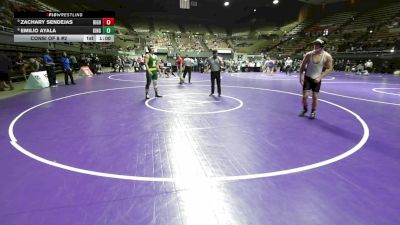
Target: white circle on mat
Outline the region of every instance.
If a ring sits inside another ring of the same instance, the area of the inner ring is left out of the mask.
[[[260,72],[261,74],[261,76],[254,77],[245,77],[249,75],[245,73],[231,73],[230,76],[240,78],[247,79],[262,80],[281,81],[298,81],[298,76],[296,75],[287,76],[281,77],[283,76],[277,77],[274,75],[271,76],[271,75],[264,74]],[[334,80],[335,80],[335,77],[329,76],[331,77],[324,78],[323,81]]]
[[[391,95],[393,95],[400,96],[400,92],[396,93],[388,92],[383,90],[400,90],[400,88],[374,88],[372,89],[374,92],[381,93]]]
[[[79,168],[59,163],[42,157],[31,152],[20,145],[14,133],[14,128],[19,119],[34,109],[52,102],[60,101],[65,99],[88,94],[126,89],[144,88],[140,86],[136,86],[134,87],[125,87],[99,90],[80,93],[59,98],[47,101],[27,109],[14,118],[10,124],[8,131],[11,145],[21,153],[31,158],[48,165],[74,172],[101,177],[136,181],[159,182],[182,182],[182,178],[174,177],[153,177],[137,176],[109,173],[84,169]],[[281,170],[262,173],[228,176],[202,177],[192,177],[192,179],[218,182],[228,181],[246,180],[278,176],[302,172],[321,167],[334,163],[348,157],[361,149],[367,141],[369,137],[369,128],[365,121],[356,113],[342,106],[322,99],[320,101],[334,106],[352,115],[361,125],[363,129],[362,137],[357,144],[346,151],[332,158],[315,163],[293,168]],[[252,87],[232,86],[224,86],[224,88],[233,88],[266,91],[297,96],[301,96],[300,94],[278,90]],[[174,85],[159,85],[173,87]],[[208,85],[198,85],[200,86],[209,87]]]
[[[145,78],[145,75],[143,74],[114,74],[116,75],[112,75],[108,76],[108,79],[112,80],[128,82],[139,83],[146,83],[146,81],[145,80],[131,80],[127,79],[116,78],[114,77],[121,76],[135,76],[142,75],[143,77],[143,79]],[[174,82],[179,82],[179,78],[178,77],[175,77],[171,78],[159,78],[158,80],[161,82]],[[209,80],[195,80],[190,82],[193,82],[191,83],[209,82],[211,81]]]
[[[182,98],[181,102],[177,101],[176,102],[177,105],[181,103],[185,104],[201,104],[203,105],[216,103],[217,102],[221,102],[221,99],[229,99],[233,100],[237,102],[237,105],[231,108],[212,111],[203,111],[205,112],[197,111],[184,111],[173,109],[164,109],[157,107],[151,105],[150,103],[157,98],[153,98],[149,99],[145,102],[146,106],[154,110],[170,113],[177,114],[191,114],[195,115],[208,114],[212,114],[223,113],[233,111],[238,109],[242,107],[243,106],[243,102],[239,99],[234,97],[224,95],[221,97],[217,97],[213,98],[203,93],[186,93],[182,94],[176,94],[164,95],[162,100],[168,99],[169,96],[177,96]],[[191,95],[206,96],[207,96],[209,100],[205,100],[201,101],[197,100],[192,100],[188,99]]]

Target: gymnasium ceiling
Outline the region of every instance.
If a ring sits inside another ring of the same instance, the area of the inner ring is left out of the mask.
[[[323,5],[324,4],[330,4],[340,2],[344,2],[349,0],[299,0],[299,1],[311,4]]]
[[[197,6],[192,7],[188,10],[179,9],[179,0],[69,0],[67,5],[65,1],[55,0],[40,0],[43,2],[62,11],[108,10],[116,12],[117,21],[125,25],[130,24],[133,20],[142,19],[167,20],[192,23],[213,24],[226,27],[245,26],[250,26],[256,23],[282,24],[296,20],[301,7],[308,4],[325,4],[337,2],[345,0],[281,0],[278,5],[272,4],[272,0],[190,0],[197,2]],[[230,1],[230,7],[224,7],[223,4],[226,1]]]

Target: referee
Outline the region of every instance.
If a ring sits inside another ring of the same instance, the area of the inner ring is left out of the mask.
[[[221,69],[224,64],[222,58],[218,56],[218,54],[217,50],[213,50],[213,56],[209,58],[208,59],[208,65],[210,70],[211,68],[211,91],[210,96],[214,94],[215,86],[215,79],[217,83],[218,95],[220,98],[221,94],[221,74],[220,76]]]
[[[186,74],[189,74],[188,81],[190,85],[191,81],[191,75],[193,63],[193,60],[186,55],[186,58],[184,60],[184,69],[183,78],[185,81]]]

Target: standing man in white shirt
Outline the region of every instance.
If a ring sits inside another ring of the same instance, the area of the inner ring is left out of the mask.
[[[285,62],[285,69],[286,75],[290,75],[292,71],[293,61],[289,56]]]
[[[215,86],[215,81],[217,82],[217,86],[218,94],[219,98],[221,95],[221,75],[220,75],[222,67],[223,67],[224,63],[221,57],[218,56],[218,54],[217,50],[213,50],[213,56],[209,58],[208,59],[208,65],[210,70],[211,68],[211,91],[210,96],[214,94]]]
[[[373,63],[370,58],[365,64],[364,67],[365,65],[365,71],[366,69],[367,73],[371,73],[373,70]]]
[[[191,75],[193,64],[193,60],[186,55],[185,59],[184,60],[184,68],[183,79],[185,80],[186,75],[187,73],[189,74],[189,78],[188,79],[190,85],[191,81]]]
[[[312,108],[311,113],[309,119],[316,119],[316,113],[318,97],[321,85],[321,80],[332,71],[333,67],[333,61],[332,57],[329,53],[324,50],[324,48],[327,42],[326,38],[319,38],[314,41],[314,50],[309,52],[305,55],[300,68],[300,83],[303,88],[303,96],[302,101],[303,105],[303,109],[299,115],[299,116],[303,117],[307,113],[308,109],[307,99],[311,90],[312,92]],[[306,70],[305,75],[302,73]]]

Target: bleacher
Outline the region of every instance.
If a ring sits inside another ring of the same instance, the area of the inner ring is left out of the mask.
[[[373,50],[387,49],[387,46],[393,46],[398,39],[400,32],[399,18],[400,14],[400,1],[371,10],[362,12],[348,11],[330,15],[318,21],[307,20],[302,22],[293,22],[277,28],[274,24],[263,24],[250,30],[249,26],[235,27],[230,31],[232,35],[228,35],[228,30],[222,26],[187,23],[179,24],[175,22],[165,21],[156,21],[143,18],[135,18],[128,28],[116,26],[115,44],[106,44],[86,43],[80,44],[74,43],[70,46],[84,46],[86,50],[102,48],[109,49],[116,48],[123,51],[130,51],[134,49],[143,49],[145,45],[152,45],[156,48],[187,52],[198,52],[209,51],[213,49],[232,49],[239,53],[258,54],[274,47],[269,53],[286,56],[304,52],[310,49],[311,43],[315,38],[322,35],[325,29],[329,30],[328,36],[329,44],[327,49],[331,52],[343,52],[363,49],[360,45]],[[12,32],[13,15],[12,11],[27,10],[44,10],[57,11],[36,0],[19,1],[15,0],[1,0],[0,15],[4,19],[0,21],[0,31]],[[369,34],[369,30],[374,31]]]
[[[316,24],[321,27],[322,27],[334,25],[338,27],[342,26],[344,24],[350,20],[355,16],[357,15],[357,12],[353,11],[349,11],[347,12],[343,12],[332,15],[324,18],[319,22]]]
[[[394,40],[399,37],[400,33],[398,32],[391,32],[388,30],[382,30],[380,31],[371,33],[368,38],[367,41],[373,42],[384,41],[390,42]]]
[[[385,25],[390,31],[391,32],[398,32],[400,29],[400,11],[399,14],[397,14],[395,18],[394,18]]]
[[[326,17],[301,32],[298,32],[300,25],[298,25],[291,31],[286,33],[283,39],[283,42],[271,51],[272,54],[291,55],[306,51],[310,48],[312,40],[319,36],[323,35],[326,28],[328,31],[327,37],[329,41],[328,51],[334,52],[362,50],[366,46],[370,49],[378,49],[387,48],[384,44],[380,44],[380,42],[388,41],[392,46],[398,36],[398,32],[386,30],[381,30],[381,26],[390,21],[397,15],[400,13],[400,3],[394,3],[376,9],[359,14],[359,12],[353,11],[338,13]],[[374,30],[370,35],[368,30]]]
[[[208,32],[206,27],[205,27],[201,24],[185,24],[184,26],[186,31],[193,34],[207,34],[210,32]]]
[[[299,23],[290,30],[285,33],[285,36],[289,37],[290,36],[296,35],[304,30],[304,28],[308,27],[312,22],[313,21],[309,21],[308,20],[304,21],[300,23]]]
[[[311,38],[312,37],[306,37],[302,34],[304,34],[304,30],[310,26],[314,22],[307,20],[300,23],[294,23],[280,30],[284,30],[283,35],[279,41],[277,40],[273,41],[270,46],[266,46],[267,49],[269,49],[273,46],[276,46],[268,52],[272,55],[293,55],[294,53],[308,44]]]
[[[236,51],[241,52],[247,48],[253,45],[257,42],[257,39],[253,38],[243,37],[232,37],[231,41],[233,45],[233,49]]]
[[[205,50],[202,45],[201,42],[201,36],[199,36],[191,34],[179,34],[175,36],[175,40],[177,44],[177,50],[181,52],[201,52]]]
[[[132,23],[131,26],[132,30],[136,32],[142,33],[146,33],[150,32],[150,25],[148,20],[143,19],[139,18],[135,18]]]
[[[115,35],[114,42],[115,46],[121,51],[128,51],[132,49],[137,49],[140,45],[139,39],[137,37],[129,35]]]
[[[375,31],[371,33],[367,32],[367,33],[361,41],[360,39],[360,44],[365,51],[388,51],[394,47],[399,42],[400,30],[393,29],[389,29],[387,26],[383,26],[379,29]]]
[[[209,50],[210,49],[228,49],[229,47],[228,43],[227,42],[224,37],[223,37],[216,35],[206,35],[205,38],[205,43]]]
[[[251,39],[237,44],[234,49],[238,52],[250,54],[258,54],[261,52],[265,52],[266,50],[267,49],[278,43],[278,40],[271,40],[259,39],[257,40]]]
[[[158,22],[154,23],[155,32],[171,32],[171,33],[175,32],[179,30],[179,26],[176,23],[168,21],[156,21]]]
[[[298,36],[293,36],[292,39],[287,42],[282,46],[284,54],[287,55],[294,55],[298,50],[303,48],[309,44],[312,40],[314,38]]]
[[[290,23],[283,26],[279,28],[282,33],[284,34],[289,32],[295,28],[296,28],[300,23],[296,21],[291,23]]]
[[[395,2],[397,3],[390,4],[371,11],[368,11],[359,16],[355,17],[353,22],[344,28],[345,33],[346,32],[359,31],[367,31],[367,27],[368,28],[372,25],[378,25],[386,22],[393,18],[395,15],[399,13],[400,9],[400,2]]]
[[[172,48],[171,34],[167,33],[161,33],[157,32],[150,35],[146,38],[146,45],[152,45],[154,48],[159,49],[165,49]]]
[[[13,27],[13,22],[14,12],[22,11],[26,11],[28,8],[32,11],[37,9],[31,7],[26,4],[26,3],[18,1],[0,0],[0,18],[1,18],[0,22],[0,26],[2,26],[4,31],[6,28],[10,28]]]
[[[256,35],[262,35],[279,34],[280,30],[280,28],[276,26],[272,25],[266,25],[259,27],[253,30],[255,31],[251,32]]]
[[[209,27],[213,34],[222,35],[226,35],[227,33],[226,29],[222,28],[223,27],[215,26],[212,25],[210,26]]]
[[[304,30],[305,36],[305,42],[299,43],[299,48],[294,52],[298,52],[306,50],[312,46],[311,41],[316,38],[324,35],[328,37],[329,41],[329,50],[334,52],[338,50],[340,44],[345,41],[343,37],[341,32],[338,32],[342,27],[344,25],[351,22],[352,20],[358,13],[354,11],[346,11],[348,12],[343,12],[328,16],[322,19],[310,27]],[[354,40],[361,36],[356,35],[352,35]],[[324,34],[325,30],[328,32]]]
[[[280,36],[276,35],[262,35],[250,37],[245,35],[246,36],[232,36],[229,41],[232,43],[232,48],[237,52],[251,54],[259,54],[260,52],[264,52],[271,47],[279,43],[280,39]]]
[[[38,10],[38,11],[45,12],[59,12],[59,10],[44,3],[40,1],[36,0],[27,0],[23,1],[26,2],[29,6],[34,8]]]
[[[232,29],[232,35],[230,36],[235,37],[248,37],[250,34],[250,29],[247,27],[236,27]]]
[[[350,33],[344,34],[341,32],[338,31],[331,34],[328,36],[329,40],[329,44],[328,48],[331,52],[344,51],[349,47],[346,43],[348,42],[350,43],[357,42],[355,41],[359,39],[365,34],[358,32],[354,33]]]
[[[339,33],[329,38],[335,40],[334,44],[338,46],[338,50],[346,52],[357,51],[378,51],[387,49],[393,46],[400,31],[392,31],[388,28],[397,14],[398,16],[400,12],[400,3],[395,3],[375,9],[375,10],[365,12],[354,18],[354,21],[343,27],[343,32],[341,38]]]

